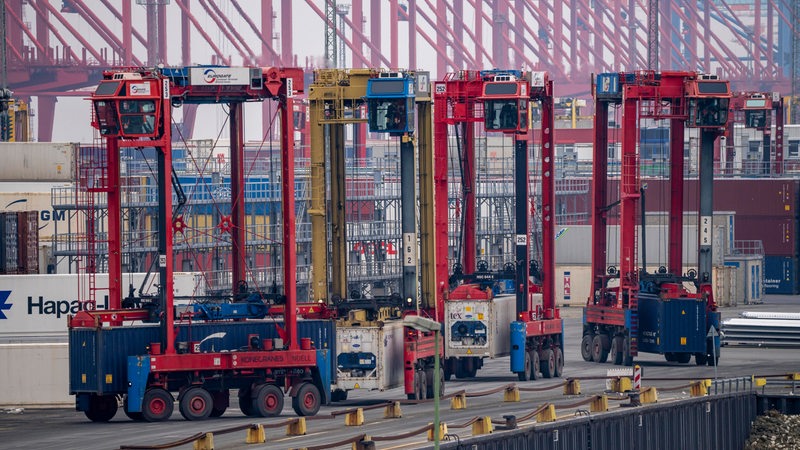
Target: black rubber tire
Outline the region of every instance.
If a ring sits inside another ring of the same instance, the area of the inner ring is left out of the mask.
[[[609,356],[611,362],[615,365],[621,365],[623,361],[623,345],[624,338],[621,336],[613,336],[611,343],[611,350]]]
[[[211,391],[213,402],[212,410],[210,416],[215,418],[222,416],[230,405],[230,394],[229,390],[225,389],[220,391]]]
[[[676,354],[669,352],[668,352],[664,354],[665,360],[668,362],[673,362],[677,361],[677,359]]]
[[[629,367],[633,365],[633,357],[630,353],[630,337],[626,336],[623,340],[623,365]]]
[[[142,421],[144,420],[141,412],[129,412],[128,409],[128,397],[126,394],[123,399],[123,411],[126,416],[130,419],[134,421]]]
[[[555,356],[553,350],[549,348],[542,350],[540,357],[541,363],[541,371],[543,378],[547,379],[554,377],[555,367]]]
[[[331,394],[331,401],[336,402],[343,401],[347,399],[348,391],[341,389],[335,389]]]
[[[424,372],[424,376],[426,380],[425,398],[430,399],[434,398],[433,389],[434,391],[434,371],[432,367],[427,367]]]
[[[690,362],[692,354],[690,353],[679,353],[675,354],[675,359],[678,363],[685,364]]]
[[[531,378],[531,370],[532,362],[530,352],[526,351],[525,350],[524,355],[523,372],[517,372],[518,377],[518,381],[529,381]]]
[[[443,370],[444,378],[446,381],[450,381],[453,375],[452,368],[451,359],[449,358],[444,360],[443,365],[444,363]]]
[[[719,358],[720,358],[719,354],[717,354],[716,357],[712,356],[710,356],[707,358],[707,362],[708,366],[717,366],[719,362]]]
[[[604,363],[607,361],[608,355],[608,347],[610,347],[610,343],[607,347],[606,342],[608,340],[608,336],[603,334],[599,334],[594,337],[592,344],[592,358],[595,362]]]
[[[213,409],[213,398],[207,390],[201,387],[193,387],[186,390],[181,397],[179,404],[179,410],[181,414],[186,420],[193,421],[204,420],[209,417]]]
[[[87,418],[93,422],[109,422],[115,415],[118,408],[118,402],[115,395],[100,395],[92,394],[89,401],[89,409],[83,412]]]
[[[262,417],[275,417],[280,415],[284,406],[284,393],[279,387],[273,384],[263,384],[254,388],[255,395],[252,399],[252,406],[254,415]]]
[[[581,354],[584,360],[588,362],[593,361],[592,356],[592,346],[594,335],[590,334],[584,334],[581,343]]]
[[[172,416],[174,409],[174,399],[169,392],[161,388],[150,388],[145,393],[143,397],[142,413],[144,421],[151,422],[155,422],[167,420]]]
[[[706,353],[695,353],[694,356],[695,358],[695,362],[697,366],[704,366],[706,365],[709,358],[708,357]]]
[[[531,359],[530,376],[530,380],[536,380],[540,378],[541,367],[541,363],[539,354],[537,350],[532,350],[528,352]]]
[[[292,398],[292,405],[293,409],[298,416],[305,417],[316,415],[321,407],[322,399],[319,389],[313,384],[308,382],[304,382],[299,385],[295,394]]]
[[[419,383],[417,387],[418,392],[417,393],[417,400],[425,400],[427,391],[427,378],[424,372],[418,370],[419,378]]]
[[[255,412],[253,408],[253,403],[252,394],[251,390],[248,388],[243,390],[239,390],[238,395],[239,408],[242,413],[246,416],[251,417],[255,416]]]
[[[560,347],[555,347],[553,351],[555,360],[555,369],[553,375],[555,377],[561,377],[563,372],[564,362],[563,352]]]
[[[477,358],[471,357],[464,360],[464,373],[466,377],[471,378],[477,377],[476,376],[478,368],[478,363]]]

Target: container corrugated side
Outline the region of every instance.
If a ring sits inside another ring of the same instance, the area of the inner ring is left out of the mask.
[[[701,300],[685,298],[662,299],[653,294],[640,293],[638,299],[639,339],[639,350],[652,353],[681,352],[704,352],[706,348],[706,330],[705,302]]]
[[[69,331],[70,393],[85,392],[120,394],[127,392],[127,356],[146,354],[149,343],[157,341],[159,337],[159,326],[127,326],[123,327],[100,329],[73,329]]]
[[[77,144],[44,142],[17,142],[13,143],[0,143],[0,149],[3,155],[3,163],[0,167],[0,180],[18,182],[51,181],[68,182],[73,180],[75,155]]]
[[[160,338],[160,327],[156,325],[144,325],[95,329],[77,328],[69,331],[70,373],[70,392],[123,393],[127,391],[127,357],[133,355],[142,355],[147,353],[147,346],[152,342],[158,342]],[[244,321],[242,322],[217,322],[182,324],[178,326],[176,342],[187,342],[186,348],[191,348],[190,342],[200,342],[200,351],[236,350],[248,346],[248,336],[255,334],[261,339],[278,338],[277,325],[283,323],[270,321]],[[316,348],[326,348],[335,353],[335,325],[332,321],[322,320],[297,320],[299,338],[310,338]],[[331,372],[335,378],[335,366],[331,358]]]
[[[766,294],[795,295],[800,293],[800,277],[798,277],[798,270],[800,266],[796,257],[792,256],[781,256],[767,255],[764,259],[764,286]]]
[[[337,326],[337,373],[336,384],[337,388],[344,390],[351,390],[356,388],[386,390],[402,386],[404,381],[403,344],[403,326],[401,321],[388,321],[376,326]],[[338,362],[341,358],[347,359],[347,353],[362,353],[374,356],[376,365],[373,370],[366,370],[362,372],[343,370]]]
[[[17,213],[18,249],[18,272],[25,274],[35,274],[39,273],[39,236],[38,223],[39,211],[21,211]]]
[[[779,256],[797,256],[800,252],[798,246],[799,242],[797,238],[800,221],[792,214],[765,216],[752,216],[736,215],[736,240],[761,240],[765,254]]]
[[[17,215],[13,212],[2,212],[0,215],[0,273],[9,274],[13,274],[17,273],[18,267],[18,232]]]

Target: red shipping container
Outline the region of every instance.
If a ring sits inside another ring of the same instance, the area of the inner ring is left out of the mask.
[[[39,227],[38,223],[39,211],[24,211],[22,212],[17,212],[17,242],[18,246],[17,257],[18,273],[27,274],[39,274]]]
[[[762,216],[742,215],[736,214],[735,219],[735,240],[762,240],[765,255],[792,257],[797,256],[800,251],[798,248],[797,233],[798,222],[793,216]]]

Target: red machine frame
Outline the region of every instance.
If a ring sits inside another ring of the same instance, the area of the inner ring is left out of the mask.
[[[554,258],[554,161],[552,81],[542,72],[526,73],[496,70],[482,72],[465,70],[449,74],[440,82],[435,83],[434,102],[435,196],[439,205],[448,203],[448,125],[461,126],[463,143],[462,166],[463,218],[462,275],[476,274],[475,136],[473,123],[485,121],[485,130],[514,134],[516,171],[514,181],[517,198],[526,199],[516,202],[516,231],[517,236],[515,272],[517,300],[516,318],[521,327],[516,327],[522,343],[516,347],[526,365],[514,371],[523,373],[521,379],[537,378],[539,374],[531,374],[534,360],[538,360],[540,352],[549,363],[545,375],[560,375],[563,364],[563,325],[554,298],[555,263]],[[540,101],[542,117],[540,138],[542,166],[542,243],[541,286],[529,285],[529,242],[528,143],[533,139],[529,127],[529,105],[530,101]],[[437,309],[435,319],[445,323],[444,310],[445,300],[455,296],[474,299],[489,297],[477,284],[460,285],[452,293],[448,288],[451,275],[447,265],[448,245],[448,208],[438,207],[435,212],[436,246]],[[474,375],[481,362],[467,361],[461,366],[458,358],[448,357],[445,372]],[[532,293],[543,293],[543,306],[532,308]],[[499,118],[493,102],[510,104],[507,112],[504,106]],[[492,114],[487,116],[486,107],[492,108]]]
[[[593,170],[592,243],[592,287],[584,312],[584,330],[581,348],[584,359],[605,362],[610,351],[615,364],[631,365],[639,350],[639,307],[640,283],[644,277],[664,279],[663,292],[668,297],[705,299],[707,319],[702,338],[706,337],[706,331],[719,326],[719,315],[711,288],[710,229],[713,189],[713,141],[722,133],[727,122],[727,104],[715,113],[723,124],[708,125],[700,114],[705,102],[730,97],[727,83],[692,72],[667,71],[663,72],[642,71],[633,73],[603,74],[598,76],[598,85],[593,84],[593,91],[596,95],[595,134]],[[643,196],[639,171],[638,138],[638,120],[643,117],[669,120],[671,125],[670,156],[671,163],[669,175],[671,183],[668,266],[656,274],[647,275],[646,268],[637,265],[637,205]],[[683,275],[683,263],[684,131],[685,126],[701,128],[700,174],[699,273]],[[620,199],[617,203],[609,205],[608,191],[608,112],[610,103],[622,103]],[[607,268],[607,252],[608,210],[618,205],[620,211],[619,222],[619,269]],[[724,84],[727,91],[710,93],[699,87],[702,81],[711,81]],[[689,293],[680,283],[691,280],[697,287],[697,293]],[[706,352],[696,354],[698,363],[711,362]],[[608,286],[611,279],[619,279],[619,286]],[[718,351],[718,337],[712,340]],[[619,80],[616,88],[612,80]]]
[[[308,340],[298,338],[297,327],[295,215],[294,210],[294,160],[293,97],[303,91],[303,70],[299,68],[225,68],[192,67],[183,69],[162,69],[156,70],[129,68],[107,71],[102,82],[92,97],[95,114],[92,124],[106,140],[105,157],[80,168],[82,188],[92,193],[106,193],[108,198],[109,246],[109,311],[94,311],[92,305],[69,319],[69,328],[84,327],[120,326],[123,320],[161,321],[161,342],[150,343],[147,356],[121,355],[140,360],[143,375],[129,373],[128,397],[134,401],[126,406],[126,414],[143,415],[146,420],[167,420],[172,411],[170,390],[180,390],[183,397],[191,394],[186,411],[182,400],[181,412],[188,420],[208,417],[207,392],[195,380],[187,388],[176,378],[190,379],[224,373],[229,377],[265,375],[266,402],[259,410],[262,414],[279,413],[283,403],[283,392],[291,389],[295,411],[302,415],[313,415],[328,396],[329,380],[308,381],[319,364],[317,352]],[[278,98],[281,129],[283,236],[285,305],[271,308],[272,313],[283,313],[284,326],[276,328],[285,345],[281,348],[250,341],[247,350],[234,352],[188,352],[175,350],[176,323],[173,304],[173,234],[175,227],[172,204],[171,163],[171,108],[186,103],[228,103],[230,111],[232,214],[222,218],[230,230],[232,242],[232,280],[235,287],[245,280],[244,160],[243,102],[260,100]],[[119,147],[155,147],[158,155],[158,262],[160,277],[159,316],[154,318],[150,309],[121,309],[120,217],[121,213]],[[93,395],[86,410],[92,420],[107,420],[114,415],[109,403]],[[130,104],[146,105],[148,115],[142,114],[142,119],[152,119],[149,127],[142,127],[132,132],[124,126],[137,116],[123,111]],[[209,72],[218,76],[222,73],[238,74],[245,82],[217,83],[208,80]],[[96,266],[90,263],[87,267],[90,289]],[[192,82],[192,76],[206,77],[206,83]],[[92,243],[93,227],[89,227],[87,240]],[[141,377],[140,387],[130,382]],[[90,249],[90,260],[96,255],[96,249]],[[281,376],[269,374],[286,369]],[[227,395],[223,405],[213,405],[227,407]]]

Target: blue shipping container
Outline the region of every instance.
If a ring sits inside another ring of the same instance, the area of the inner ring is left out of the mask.
[[[121,394],[127,392],[127,357],[146,354],[149,343],[159,341],[160,329],[159,325],[144,325],[140,326],[128,326],[100,329],[77,328],[69,330],[70,377],[70,393],[89,392],[103,394]],[[189,349],[190,342],[200,342],[200,352],[235,350],[248,346],[248,335],[258,335],[260,339],[278,338],[276,323],[283,326],[282,322],[265,321],[216,322],[180,324],[177,333],[177,342],[186,342]],[[336,354],[335,324],[331,321],[321,320],[297,320],[299,338],[310,338],[315,348],[331,350],[331,354]],[[331,376],[334,383],[336,372],[335,358],[331,358]]]
[[[800,286],[798,286],[798,277],[797,272],[798,268],[798,264],[795,257],[791,256],[764,256],[764,277],[763,282],[766,294],[771,294],[794,295],[800,293]]]
[[[657,295],[641,293],[638,298],[639,330],[639,350],[648,353],[687,352],[694,353],[706,351],[706,312],[704,300],[682,298],[676,299],[661,299]]]

